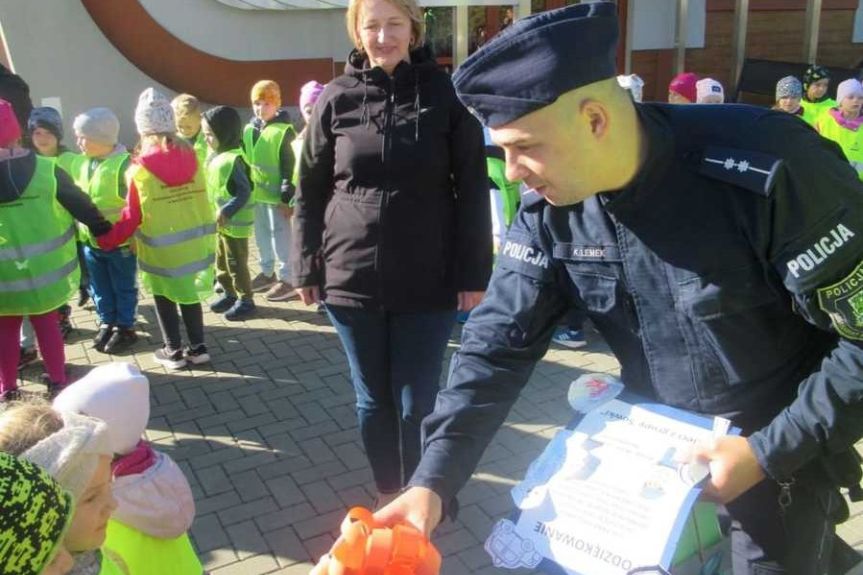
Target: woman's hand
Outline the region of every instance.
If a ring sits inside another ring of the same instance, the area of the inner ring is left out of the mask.
[[[480,303],[484,295],[485,291],[463,291],[458,293],[458,310],[460,311],[469,312]]]
[[[308,306],[319,303],[320,299],[320,289],[316,286],[307,286],[305,287],[299,287],[295,289],[303,304]]]

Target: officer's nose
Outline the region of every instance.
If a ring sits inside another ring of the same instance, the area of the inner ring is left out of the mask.
[[[521,181],[525,179],[528,171],[525,167],[520,164],[518,155],[508,150],[506,152],[506,159],[505,174],[508,181],[513,182]]]

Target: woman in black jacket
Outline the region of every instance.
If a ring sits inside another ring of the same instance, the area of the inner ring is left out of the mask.
[[[379,493],[379,502],[384,502],[408,481],[420,456],[420,421],[433,410],[444,352],[458,309],[469,310],[479,302],[489,279],[492,261],[489,195],[481,126],[458,101],[448,75],[438,68],[429,50],[422,47],[424,32],[422,13],[415,0],[351,0],[347,16],[348,32],[355,45],[343,74],[329,83],[315,106],[302,152],[295,211],[293,260],[294,283],[306,305],[325,297],[327,310],[347,353],[356,394],[360,430]]]

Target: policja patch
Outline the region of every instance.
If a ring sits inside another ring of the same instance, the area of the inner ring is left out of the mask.
[[[837,283],[817,290],[819,306],[831,319],[833,325],[839,334],[849,339],[863,341],[863,262],[861,262],[852,273]]]

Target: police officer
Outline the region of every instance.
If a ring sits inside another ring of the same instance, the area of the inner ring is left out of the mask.
[[[734,573],[828,573],[835,523],[846,509],[836,487],[836,470],[863,431],[863,185],[836,146],[790,115],[747,106],[682,106],[634,103],[613,79],[618,23],[613,2],[576,4],[519,21],[469,58],[453,77],[460,98],[491,130],[492,139],[506,150],[507,177],[532,187],[502,247],[487,295],[465,326],[460,351],[453,357],[449,382],[424,424],[425,452],[408,490],[376,516],[387,524],[406,519],[429,533],[471,474],[546,349],[558,320],[572,307],[585,311],[611,346],[622,366],[622,379],[631,390],[681,409],[727,417],[744,430],[742,437],[723,437],[699,453],[712,470],[705,494],[728,505],[735,558]]]

